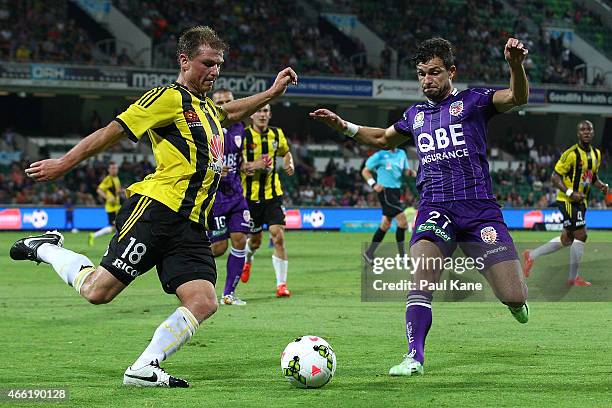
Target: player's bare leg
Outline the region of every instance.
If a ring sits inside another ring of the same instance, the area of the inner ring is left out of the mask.
[[[244,268],[247,253],[246,246],[247,239],[245,234],[241,232],[230,232],[231,247],[227,262],[227,272],[225,285],[221,304],[240,306],[246,305],[246,302],[240,299],[234,294]],[[227,246],[227,240],[224,241],[226,248]]]
[[[434,292],[427,287],[427,283],[436,283],[440,280],[442,262],[435,262],[436,259],[443,260],[443,255],[440,249],[435,243],[425,240],[419,240],[411,246],[410,253],[413,260],[420,258],[424,260],[416,265],[413,281],[418,289],[409,291],[406,306],[406,335],[408,342],[408,352],[401,363],[391,368],[388,374],[396,376],[409,376],[414,373],[423,374],[425,340],[432,323],[431,303]]]
[[[508,307],[515,319],[521,323],[527,323],[529,316],[529,311],[526,302],[528,289],[523,279],[523,274],[519,260],[506,260],[493,265],[483,272],[483,274],[489,283],[497,298]]]
[[[391,226],[391,219],[383,214],[379,228],[375,232],[372,238],[371,243],[363,255],[365,262],[371,265],[373,262],[374,254],[379,245],[384,239],[387,232]]]
[[[286,281],[287,283],[288,260],[285,245],[285,241],[284,226],[280,225],[271,225],[269,228],[270,234],[272,238],[274,246],[274,253],[272,256],[272,261],[276,277],[277,286],[276,297],[289,297],[291,294],[287,287]]]
[[[124,375],[124,384],[143,387],[176,387],[185,388],[190,385],[184,380],[170,375],[160,368],[159,364],[175,352],[193,336],[201,323],[215,313],[218,307],[214,286],[211,282],[200,279],[187,282],[179,286],[176,290],[176,294],[182,304],[163,322],[158,326],[149,345],[140,356],[126,371]]]
[[[260,230],[259,232],[251,234],[249,236],[246,243],[246,248],[247,252],[245,264],[241,276],[241,281],[244,283],[248,282],[251,273],[253,258],[256,251],[261,245],[262,236],[262,232]]]

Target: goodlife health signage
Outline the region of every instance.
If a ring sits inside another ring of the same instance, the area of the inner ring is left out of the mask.
[[[605,105],[612,105],[612,92],[596,91],[584,91],[570,90],[552,89],[547,91],[547,102],[551,104],[560,104]]]

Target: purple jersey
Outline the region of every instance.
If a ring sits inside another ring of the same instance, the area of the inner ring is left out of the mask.
[[[224,128],[225,139],[224,142],[224,165],[230,168],[226,176],[221,178],[219,183],[216,201],[223,201],[230,200],[236,196],[243,198],[243,191],[241,181],[240,169],[242,162],[242,150],[244,142],[244,124],[241,122],[233,125],[228,128]]]
[[[488,120],[498,113],[492,102],[495,89],[473,88],[460,92],[454,89],[448,97],[437,104],[431,101],[416,104],[406,110],[401,120],[394,124],[395,130],[404,135],[413,135],[419,159],[419,165],[416,182],[422,202],[443,202],[476,199],[495,199],[492,190],[488,163],[486,157],[486,136]]]

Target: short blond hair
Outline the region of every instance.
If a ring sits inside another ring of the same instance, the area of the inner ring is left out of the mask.
[[[215,50],[226,52],[228,45],[221,39],[213,29],[207,26],[194,26],[184,31],[181,35],[178,41],[176,56],[178,61],[181,54],[187,55],[189,59],[193,59],[197,54],[200,46],[205,45]]]

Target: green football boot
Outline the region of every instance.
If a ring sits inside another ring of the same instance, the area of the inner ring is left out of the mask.
[[[508,306],[508,308],[510,311],[512,315],[519,323],[524,324],[528,322],[529,318],[529,311],[528,306],[526,303],[522,306],[517,308],[515,308]]]

